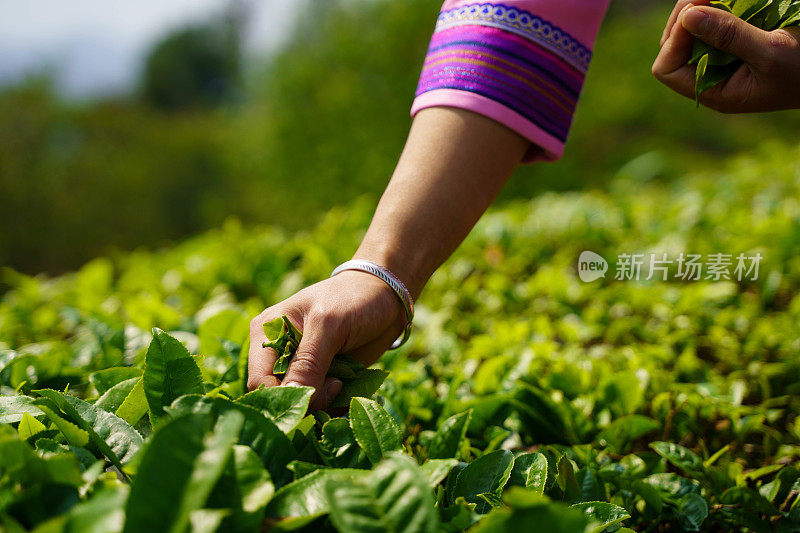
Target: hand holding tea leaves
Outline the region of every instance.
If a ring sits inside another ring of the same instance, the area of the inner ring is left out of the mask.
[[[800,0],[733,0],[713,1],[707,6],[697,6],[708,1],[689,2],[685,0],[677,3],[662,38],[661,50],[653,66],[653,74],[668,87],[709,107],[727,113],[773,111],[800,107],[800,27]]]
[[[251,325],[248,388],[253,390],[263,385],[270,387],[280,385],[310,386],[316,390],[311,407],[316,410],[343,405],[349,401],[353,389],[377,383],[372,391],[384,380],[381,371],[364,368],[376,361],[398,335],[403,325],[397,319],[401,310],[395,296],[381,280],[359,272],[347,272],[310,286],[277,305],[270,307],[253,319]],[[348,353],[352,358],[342,358],[341,353]]]

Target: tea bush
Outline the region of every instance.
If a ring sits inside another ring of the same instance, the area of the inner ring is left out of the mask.
[[[4,272],[11,289],[0,301],[0,520],[5,531],[311,531],[526,531],[535,523],[540,531],[796,531],[800,526],[799,500],[800,266],[800,149],[773,143],[750,155],[731,159],[707,174],[686,176],[668,184],[650,179],[654,155],[645,155],[624,167],[606,192],[553,193],[495,210],[485,217],[456,254],[432,279],[419,302],[413,340],[399,351],[387,353],[371,387],[351,395],[347,418],[306,412],[312,390],[300,388],[245,390],[248,321],[263,308],[326,276],[355,249],[373,207],[368,200],[330,212],[315,230],[291,235],[270,227],[246,229],[235,221],[169,249],[96,259],[74,273],[51,279]],[[680,281],[672,264],[668,280],[616,280],[614,259],[624,253],[762,254],[758,279]],[[605,278],[586,284],[578,279],[577,257],[588,249],[612,261]]]

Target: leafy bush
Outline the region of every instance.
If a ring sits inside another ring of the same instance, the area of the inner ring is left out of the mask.
[[[385,355],[379,366],[391,373],[374,398],[352,397],[349,418],[306,412],[312,390],[299,388],[262,389],[245,394],[248,319],[265,306],[326,275],[353,250],[371,212],[369,201],[331,212],[313,232],[289,235],[273,228],[246,231],[236,222],[165,251],[97,259],[73,274],[51,279],[5,272],[12,287],[0,304],[0,521],[10,531],[251,530],[426,531],[525,531],[535,522],[543,531],[601,531],[624,527],[653,531],[793,531],[800,527],[798,389],[800,370],[800,262],[796,254],[800,231],[800,149],[768,144],[755,156],[732,159],[717,172],[685,177],[669,185],[648,180],[648,155],[624,167],[607,192],[554,193],[499,209],[485,217],[456,255],[434,276],[418,305],[416,331],[408,346]],[[631,252],[761,253],[765,257],[757,281],[710,281],[578,281],[575,264],[581,250],[592,250],[608,258]]]

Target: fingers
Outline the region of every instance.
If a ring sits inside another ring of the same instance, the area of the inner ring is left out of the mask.
[[[671,34],[673,27],[680,18],[683,11],[695,5],[706,5],[711,0],[679,0],[676,4],[672,11],[662,34],[660,41],[660,46],[663,46]]]
[[[674,72],[686,64],[691,57],[694,37],[685,30],[679,23],[673,26],[671,34],[662,47],[653,65],[653,72],[656,77]]]
[[[316,392],[312,398],[312,409],[325,409],[330,401],[329,396],[338,394],[338,390],[334,390],[337,385],[341,390],[341,382],[337,380],[326,380],[326,375],[334,355],[341,350],[343,341],[335,318],[321,317],[315,320],[310,317],[307,326],[304,330],[302,339],[285,375],[283,381],[283,386],[309,386],[314,388]]]
[[[692,46],[695,39],[679,24],[675,24],[668,39],[664,43],[652,67],[653,75],[666,86],[684,96],[693,97],[694,92],[695,66],[686,65],[692,54]]]
[[[324,396],[319,404],[326,408],[336,397],[340,393],[343,386],[343,382],[337,378],[331,377],[326,377],[323,384],[322,391]]]
[[[657,76],[659,80],[670,89],[687,98],[694,99],[696,94],[694,92],[696,73],[695,67],[687,65],[664,76]]]
[[[250,344],[248,354],[248,380],[247,385],[249,390],[254,390],[262,385],[269,387],[275,386],[280,384],[280,380],[273,375],[273,367],[277,358],[277,353],[272,348],[264,348],[263,344],[267,339],[263,329],[263,324],[276,317],[272,317],[271,309],[268,310],[254,318],[250,324]]]
[[[760,29],[725,11],[709,7],[692,7],[684,12],[680,18],[682,27],[692,35],[712,46],[721,50],[737,56],[745,62],[756,67],[763,65],[765,61],[769,59],[770,43],[769,32]]]

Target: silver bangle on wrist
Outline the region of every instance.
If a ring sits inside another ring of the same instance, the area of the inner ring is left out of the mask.
[[[410,336],[414,313],[413,305],[413,301],[410,293],[403,283],[390,271],[384,267],[367,260],[354,259],[346,262],[340,265],[332,272],[331,277],[348,270],[361,271],[374,275],[386,283],[400,299],[406,315],[406,322],[402,336],[391,345],[390,349],[396,349],[405,344]]]

